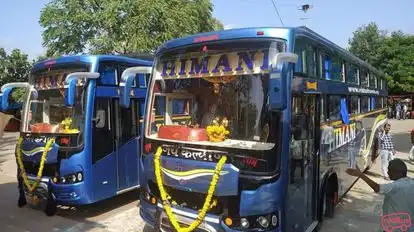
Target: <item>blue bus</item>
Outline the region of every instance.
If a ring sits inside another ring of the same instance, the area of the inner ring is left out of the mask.
[[[2,87],[2,109],[8,109],[14,105],[9,104],[12,91],[22,87],[25,91],[25,95],[22,110],[21,134],[16,149],[16,158],[18,166],[18,182],[20,194],[18,204],[20,208],[30,202],[45,210],[46,214],[50,216],[55,214],[57,205],[79,205],[90,204],[139,187],[139,176],[140,136],[147,86],[152,68],[152,60],[106,55],[82,55],[78,56],[67,56],[35,63],[28,83],[8,83]]]
[[[263,28],[225,30],[193,35],[165,42],[157,51],[147,97],[144,126],[140,175],[140,215],[148,225],[160,231],[312,231],[317,228],[325,217],[334,217],[334,206],[356,180],[344,171],[349,167],[369,168],[376,153],[376,132],[386,121],[387,83],[383,73],[306,27],[286,28]],[[178,122],[174,116],[188,117]]]

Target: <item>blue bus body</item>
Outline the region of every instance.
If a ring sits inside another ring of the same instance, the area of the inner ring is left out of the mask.
[[[23,140],[21,147],[22,159],[28,178],[32,181],[36,178],[42,154],[48,140],[54,137],[55,141],[47,155],[47,160],[44,167],[40,187],[51,195],[56,204],[63,205],[79,205],[90,204],[136,188],[140,186],[139,178],[140,134],[149,74],[139,74],[134,77],[134,84],[131,90],[131,104],[129,108],[120,107],[120,98],[122,94],[121,75],[125,69],[132,67],[152,67],[152,61],[109,55],[83,55],[79,56],[70,56],[39,62],[34,65],[29,82],[36,90],[38,95],[36,99],[29,97],[22,112],[27,114],[23,119],[21,133]],[[99,79],[80,79],[77,85],[78,93],[75,107],[65,107],[65,77],[74,72],[99,73]],[[51,125],[58,125],[62,119],[69,116],[76,125],[79,133],[68,134],[64,132],[51,130]],[[19,187],[23,187],[22,180],[19,176]],[[25,188],[25,194],[32,196],[37,193],[29,194]]]
[[[196,218],[204,202],[213,172],[220,156],[226,154],[228,159],[223,168],[214,196],[219,203],[210,209],[203,222],[196,231],[313,231],[325,216],[333,217],[335,205],[356,180],[344,172],[349,167],[369,168],[375,157],[377,147],[376,132],[386,122],[387,84],[382,73],[338,46],[305,27],[291,28],[262,28],[224,30],[199,34],[166,42],[158,49],[148,92],[142,144],[143,148],[140,173],[141,190],[140,199],[140,215],[148,225],[164,231],[175,231],[164,210],[154,171],[154,155],[158,147],[162,147],[161,166],[164,187],[169,195],[175,217],[182,227],[190,225]],[[230,120],[230,135],[224,142],[214,143],[202,138],[203,131],[188,126],[205,119],[199,120],[206,112],[197,115],[197,109],[217,105],[219,113]],[[283,52],[299,56],[295,62],[278,62],[277,54]],[[174,113],[169,102],[188,102],[188,109]],[[170,118],[178,114],[187,116],[183,123]],[[186,140],[186,133],[190,133],[194,138]],[[211,103],[217,97],[219,103]]]

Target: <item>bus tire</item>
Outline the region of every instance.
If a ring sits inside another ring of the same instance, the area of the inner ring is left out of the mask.
[[[57,206],[56,201],[52,200],[54,199],[49,198],[47,201],[45,209],[45,214],[50,217],[55,215],[57,212]]]
[[[332,218],[334,217],[335,209],[335,201],[333,196],[328,196],[328,194],[326,194],[325,201],[325,209],[324,216],[328,218]]]
[[[328,218],[332,218],[334,217],[335,209],[338,199],[338,179],[336,174],[335,173],[331,175],[330,175],[328,179],[327,180],[326,187],[324,193],[325,198],[324,196],[325,211],[323,215]]]

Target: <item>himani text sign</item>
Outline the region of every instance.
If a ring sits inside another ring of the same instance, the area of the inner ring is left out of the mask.
[[[348,143],[356,138],[356,123],[352,123],[348,125],[344,125],[337,128],[327,127],[323,127],[322,130],[322,134],[321,139],[323,144],[328,145],[329,145],[327,152],[331,152]]]
[[[261,51],[257,50],[258,51],[246,51],[199,56],[194,57],[190,56],[183,56],[183,58],[177,58],[161,61],[158,63],[157,68],[158,74],[163,78],[186,78],[203,77],[216,76],[233,75],[256,74],[268,72],[269,64],[269,50],[265,50]]]

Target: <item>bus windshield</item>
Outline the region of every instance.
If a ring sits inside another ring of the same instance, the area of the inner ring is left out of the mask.
[[[268,55],[284,51],[284,43],[272,41],[249,43],[244,41],[239,43],[235,42],[230,45],[228,43],[199,48],[193,47],[175,54],[165,54],[158,58],[153,80],[151,102],[149,118],[146,131],[149,138],[161,140],[166,140],[203,145],[256,150],[270,150],[276,145],[268,140],[269,136],[268,113],[268,90],[269,74],[267,69]],[[192,70],[198,67],[191,62],[198,61],[199,65],[199,72]],[[197,49],[203,50],[200,55]],[[224,127],[226,132],[220,133]],[[171,60],[177,60],[171,65]]]
[[[48,133],[77,133],[83,130],[84,115],[83,108],[83,96],[85,92],[82,87],[77,87],[77,94],[75,106],[70,108],[65,106],[64,101],[64,89],[58,89],[42,90],[38,91],[38,95],[37,99],[30,98],[28,116],[28,125],[27,132]]]
[[[36,99],[32,94],[29,99],[26,121],[27,120],[25,132],[40,133],[78,133],[84,130],[85,113],[86,95],[86,87],[82,83],[77,87],[76,94],[76,101],[74,107],[69,107],[65,106],[64,81],[68,74],[74,72],[83,72],[88,71],[89,67],[88,65],[83,66],[77,65],[80,67],[68,67],[62,68],[60,67],[54,70],[33,73],[32,75],[38,94]]]

